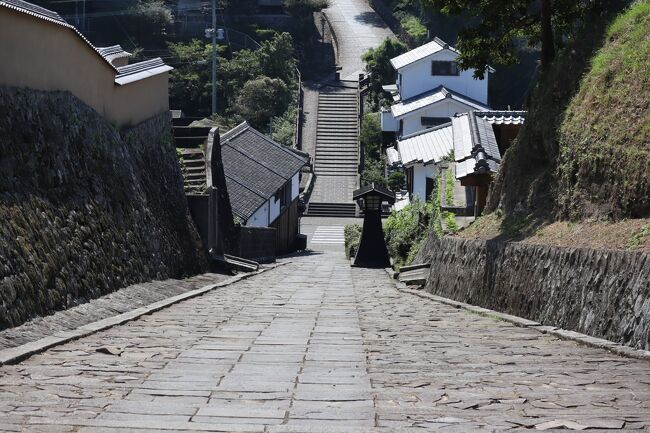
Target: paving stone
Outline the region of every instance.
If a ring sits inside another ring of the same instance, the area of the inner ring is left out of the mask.
[[[55,348],[16,365],[0,367],[0,430],[106,432],[150,431],[167,432],[190,431],[407,433],[438,430],[450,432],[529,431],[539,425],[561,433],[578,427],[598,431],[642,431],[650,429],[650,370],[646,361],[630,359],[505,322],[397,291],[384,271],[353,268],[339,253],[293,257],[293,263]],[[100,346],[124,347],[120,357],[95,352]]]

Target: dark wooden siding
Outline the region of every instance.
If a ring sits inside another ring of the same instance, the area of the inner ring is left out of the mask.
[[[294,251],[295,241],[296,238],[299,233],[298,199],[296,199],[286,208],[285,208],[274,222],[269,226],[276,229],[276,240],[277,238],[276,248],[277,254],[285,254]]]

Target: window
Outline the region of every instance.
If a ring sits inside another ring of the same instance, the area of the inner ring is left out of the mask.
[[[432,75],[437,76],[455,76],[459,75],[458,67],[456,62],[450,61],[432,61]]]
[[[449,122],[451,118],[443,117],[421,117],[421,125],[428,128],[444,124]]]

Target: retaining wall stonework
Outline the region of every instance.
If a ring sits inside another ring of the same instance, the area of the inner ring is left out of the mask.
[[[618,250],[599,250],[580,248],[567,248],[507,242],[470,240],[450,237],[438,239],[431,235],[418,260],[431,262],[430,274],[426,286],[428,292],[445,297],[538,321],[544,324],[580,332],[646,350],[650,350],[650,254]]]
[[[29,319],[73,306],[129,285],[155,279],[177,278],[201,272],[207,265],[198,235],[190,219],[180,170],[170,134],[169,114],[153,118],[131,129],[119,131],[93,110],[67,92],[41,92],[0,86],[0,329],[15,326]]]

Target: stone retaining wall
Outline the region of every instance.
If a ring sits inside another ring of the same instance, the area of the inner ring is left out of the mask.
[[[182,177],[170,135],[170,120],[167,113],[120,132],[97,113],[69,93],[59,92],[39,92],[0,86],[0,329],[15,326],[31,318],[76,305],[129,285],[155,279],[176,278],[204,271],[207,265],[196,230],[190,220],[182,184]]]
[[[544,324],[580,332],[646,350],[650,350],[650,254],[618,250],[599,250],[489,241],[468,240],[450,237],[439,239],[431,236],[418,260],[432,263],[425,290],[437,295],[538,321]]]

